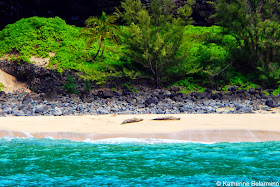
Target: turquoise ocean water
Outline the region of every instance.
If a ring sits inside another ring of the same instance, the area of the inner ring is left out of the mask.
[[[13,139],[5,138],[0,140],[0,186],[116,186],[216,186],[216,181],[233,181],[237,182],[264,181],[269,181],[280,182],[280,142],[242,143],[216,143],[212,144],[192,143],[170,143],[148,140],[135,141],[125,140],[111,140],[95,142],[74,142],[66,140],[36,139]]]

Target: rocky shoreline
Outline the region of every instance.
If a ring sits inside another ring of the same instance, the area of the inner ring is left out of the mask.
[[[42,94],[22,92],[10,93],[0,92],[0,116],[40,116],[83,115],[119,114],[195,114],[218,113],[224,113],[228,114],[237,113],[258,113],[261,111],[272,111],[271,108],[279,107],[279,98],[275,97],[256,98],[257,91],[254,95],[247,92],[238,95],[237,92],[228,92],[224,94],[222,92],[214,93],[207,92],[203,93],[194,93],[186,95],[175,91],[163,90],[141,89],[143,90],[135,94],[134,92],[121,94],[119,92],[108,90],[93,92],[86,97],[81,98],[77,95],[72,95],[64,96],[58,95],[52,96],[48,94],[40,93]],[[239,99],[243,97],[248,99]]]
[[[98,85],[92,85],[90,90],[85,91],[85,82],[78,77],[77,72],[69,71],[65,71],[61,74],[54,70],[48,68],[37,66],[31,63],[19,63],[2,60],[0,63],[0,69],[14,76],[18,79],[26,82],[32,92],[18,91],[14,93],[10,93],[0,92],[0,116],[33,116],[88,115],[115,114],[193,114],[216,113],[259,113],[262,111],[268,111],[273,112],[271,108],[276,108],[280,106],[280,97],[272,95],[273,90],[266,90],[270,95],[265,95],[260,88],[252,88],[248,91],[241,89],[236,86],[229,87],[227,92],[222,91],[221,89],[213,90],[208,89],[204,92],[200,93],[194,92],[187,94],[180,93],[180,87],[173,86],[169,89],[154,89],[147,80],[140,82],[132,82],[133,89],[130,89],[125,86],[114,87],[110,86],[110,83],[102,88]],[[66,94],[62,87],[64,85],[68,75],[73,76],[77,88],[78,94]],[[121,82],[115,83],[121,86]]]

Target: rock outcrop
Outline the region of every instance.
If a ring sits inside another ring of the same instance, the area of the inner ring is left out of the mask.
[[[77,85],[77,89],[81,94],[85,88],[85,84],[74,71],[65,71],[61,74],[55,70],[43,67],[38,66],[32,63],[24,63],[10,62],[6,60],[0,60],[0,69],[9,74],[17,78],[18,80],[26,83],[30,90],[34,91],[38,93],[47,93],[46,97],[53,97],[54,93],[55,95],[59,94],[64,95],[65,91],[63,88],[67,79],[68,75],[72,76],[76,85]]]

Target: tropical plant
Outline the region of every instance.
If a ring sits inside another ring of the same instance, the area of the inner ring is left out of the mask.
[[[233,55],[242,58],[236,60],[236,67],[241,71],[246,71],[243,73],[247,73],[251,71],[259,71],[255,73],[262,80],[266,80],[266,83],[270,83],[273,80],[280,81],[280,44],[280,5],[278,0],[218,0],[215,4],[216,12],[216,17],[220,19],[219,24],[225,28],[236,37],[240,47],[239,54]]]
[[[102,12],[102,16],[99,18],[95,17],[91,17],[86,20],[86,27],[81,30],[81,34],[85,36],[88,40],[88,46],[90,46],[95,42],[97,41],[98,45],[98,49],[96,53],[92,58],[91,61],[95,60],[101,50],[101,54],[100,61],[104,60],[103,59],[105,47],[105,40],[110,40],[117,44],[119,42],[119,38],[116,32],[120,29],[119,28],[115,23],[118,18],[116,15],[108,15],[107,16],[105,12]]]
[[[139,0],[126,0],[121,3],[124,13],[119,13],[123,19],[128,25],[128,27],[124,27],[123,31],[124,43],[126,49],[125,54],[134,62],[136,62],[151,73],[155,81],[157,87],[159,87],[162,81],[172,75],[172,72],[168,72],[169,67],[173,67],[178,66],[178,69],[185,56],[182,54],[177,54],[181,45],[185,28],[185,25],[191,22],[191,17],[193,1],[189,1],[185,6],[179,9],[177,17],[175,17],[173,13],[174,9],[174,2],[167,0],[155,0],[151,1],[150,8],[146,9]]]

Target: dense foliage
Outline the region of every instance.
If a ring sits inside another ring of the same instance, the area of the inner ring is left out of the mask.
[[[219,20],[218,26],[204,27],[190,26],[193,1],[188,0],[184,6],[175,11],[173,2],[168,0],[152,0],[148,9],[139,0],[124,0],[120,9],[113,15],[107,15],[103,12],[101,17],[89,17],[84,28],[67,25],[64,20],[57,17],[53,18],[44,18],[34,17],[22,19],[0,31],[0,57],[4,57],[12,61],[30,62],[30,56],[49,57],[50,51],[56,55],[50,58],[49,67],[55,68],[60,72],[67,70],[76,70],[80,76],[86,80],[88,90],[90,90],[90,81],[101,83],[121,77],[136,78],[140,76],[153,78],[157,87],[161,85],[168,86],[173,84],[184,87],[184,92],[199,91],[205,91],[205,87],[217,88],[222,86],[224,91],[231,86],[237,86],[241,89],[248,89],[259,86],[278,88],[273,92],[274,96],[280,93],[280,6],[277,0],[217,0],[214,5],[216,9],[216,16]],[[69,77],[65,84],[64,89],[70,93],[76,93],[74,81]],[[115,24],[119,15],[125,25],[119,26]]]
[[[105,40],[109,40],[117,44],[119,42],[119,38],[117,34],[116,33],[119,29],[119,28],[115,23],[118,18],[114,15],[108,15],[107,16],[105,12],[102,12],[102,15],[100,19],[95,17],[90,17],[90,18],[86,20],[86,27],[81,30],[82,35],[86,36],[88,40],[88,45],[90,46],[97,41],[98,45],[98,49],[96,53],[92,58],[91,61],[96,59],[96,58],[101,50],[100,62],[101,60],[102,62],[104,55],[104,53],[106,46]]]
[[[81,28],[65,24],[65,21],[58,17],[52,18],[45,18],[33,17],[22,19],[13,24],[7,25],[0,33],[0,56],[3,56],[8,53],[13,54],[18,54],[18,56],[11,56],[10,60],[16,60],[19,62],[30,62],[30,57],[33,55],[39,57],[48,57],[50,52],[56,53],[54,57],[51,57],[49,66],[55,68],[60,72],[71,69],[79,71],[81,76],[86,79],[102,83],[109,78],[124,76],[130,73],[132,73],[125,68],[127,63],[130,63],[124,57],[120,55],[120,48],[116,48],[114,44],[107,41],[105,41],[107,47],[113,48],[102,56],[104,62],[100,63],[100,54],[96,59],[96,63],[88,63],[96,53],[98,49],[98,43],[93,43],[89,47],[87,44],[90,39],[81,36]]]
[[[171,70],[177,71],[186,57],[183,53],[179,54],[179,49],[182,43],[185,25],[190,22],[190,16],[192,12],[193,1],[189,1],[184,7],[177,9],[178,16],[174,17],[172,13],[174,6],[174,2],[167,0],[155,0],[151,1],[150,8],[146,9],[140,1],[136,0],[127,0],[122,2],[122,7],[124,11],[122,15],[123,20],[127,23],[128,27],[124,27],[124,38],[123,42],[126,50],[126,56],[132,60],[142,65],[143,69],[147,69],[152,74],[157,86],[158,87],[163,79],[169,79],[175,72]]]
[[[216,17],[220,19],[219,24],[225,28],[236,38],[239,46],[239,50],[235,52],[234,64],[238,71],[249,74],[256,80],[258,80],[264,85],[270,84],[271,86],[280,82],[280,6],[279,1],[275,0],[218,0],[215,5],[217,13],[216,12]]]

